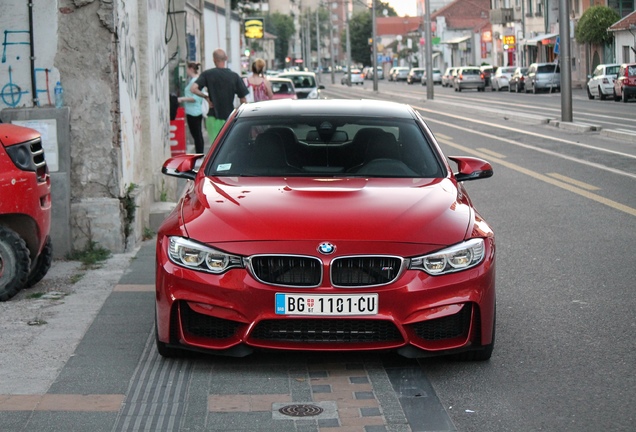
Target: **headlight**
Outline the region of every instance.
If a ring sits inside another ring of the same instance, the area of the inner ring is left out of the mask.
[[[243,267],[243,262],[241,256],[231,255],[181,237],[170,237],[169,241],[168,256],[173,263],[195,270],[207,272],[216,274],[220,274],[232,268],[239,268]]]
[[[431,254],[418,257],[411,259],[409,268],[412,269],[422,270],[431,275],[440,275],[464,270],[475,266],[481,262],[484,256],[484,240],[480,238],[475,238]]]
[[[6,148],[7,153],[14,163],[18,168],[24,171],[35,171],[35,167],[33,163],[33,159],[29,143],[22,144],[11,146]]]
[[[318,98],[318,91],[317,89],[313,89],[308,95],[307,98],[312,99]]]

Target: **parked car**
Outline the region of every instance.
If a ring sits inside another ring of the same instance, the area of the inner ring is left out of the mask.
[[[613,96],[614,81],[617,76],[620,64],[599,64],[593,71],[592,75],[588,75],[588,81],[586,87],[589,100],[599,97],[599,99],[604,100],[609,97]]]
[[[619,69],[617,78],[614,83],[614,87],[613,96],[615,101],[621,100],[626,103],[630,97],[636,97],[636,63],[632,63],[630,64],[622,64]]]
[[[268,78],[272,88],[273,96],[273,100],[280,99],[297,99],[296,91],[292,80],[288,78],[281,78],[277,76],[273,76]]]
[[[420,114],[410,106],[385,100],[289,100],[248,103],[235,110],[208,155],[177,155],[164,163],[162,173],[191,181],[173,212],[158,229],[156,253],[156,346],[160,356],[177,356],[183,349],[243,357],[256,350],[349,351],[393,351],[409,357],[453,354],[464,360],[488,360],[495,343],[495,238],[492,230],[476,210],[463,183],[493,175],[490,163],[473,157],[449,157],[459,167],[454,171]]]
[[[384,70],[381,65],[376,67],[377,79],[379,80],[384,79]],[[373,69],[374,68],[370,67],[368,72],[365,76],[365,79],[374,79],[374,74]]]
[[[407,76],[407,84],[412,84],[415,82],[420,82],[424,74],[425,70],[424,68],[411,68]]]
[[[407,67],[394,67],[391,72],[390,75],[390,81],[406,81],[408,76],[409,68]]]
[[[433,68],[433,84],[441,84],[442,82],[442,75],[441,70],[437,68]],[[426,85],[427,79],[426,72],[425,72],[422,77],[421,82],[422,85]]]
[[[441,83],[443,87],[452,87],[454,84],[454,79],[456,72],[457,68],[453,67],[448,67],[442,76],[442,81]]]
[[[316,78],[315,73],[311,72],[285,72],[278,75],[281,78],[286,78],[291,79],[294,85],[298,100],[299,99],[316,99],[320,97],[320,90],[325,89],[324,85],[318,85]]]
[[[475,89],[480,92],[485,91],[485,80],[483,72],[477,67],[466,66],[458,68],[454,81],[454,90],[460,92],[465,89]]]
[[[42,279],[50,268],[52,261],[52,245],[50,236],[51,216],[51,180],[42,145],[41,135],[33,129],[0,122],[0,301],[8,300],[24,288],[31,287]]]
[[[527,78],[525,81],[525,93],[536,93],[543,90],[550,91],[553,89],[556,91],[560,91],[560,66],[556,63],[534,63],[529,66]]]
[[[360,69],[353,69],[352,67],[351,72],[351,84],[354,85],[363,85],[364,83],[364,78]],[[344,73],[341,79],[341,83],[342,85],[346,85],[349,78],[349,74],[348,73]]]
[[[524,67],[517,67],[511,77],[509,81],[508,89],[510,93],[514,90],[517,93],[524,90],[525,82],[527,75],[528,68]]]
[[[516,68],[514,67],[498,67],[494,75],[491,76],[491,91],[500,91],[505,88],[509,88],[509,81]]]
[[[497,68],[496,66],[488,65],[482,65],[480,68],[481,72],[482,72],[484,77],[485,85],[489,87],[491,86],[491,79],[492,75],[496,72]]]

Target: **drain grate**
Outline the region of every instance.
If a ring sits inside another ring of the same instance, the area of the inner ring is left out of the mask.
[[[318,416],[323,412],[323,408],[315,405],[305,404],[296,404],[282,407],[278,411],[282,414],[287,416],[296,417],[301,417]]]

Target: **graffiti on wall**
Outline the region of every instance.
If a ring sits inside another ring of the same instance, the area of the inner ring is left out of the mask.
[[[119,35],[119,40],[121,44],[119,66],[121,80],[126,84],[129,96],[133,99],[136,99],[138,95],[139,77],[136,55],[136,44],[134,38],[134,31],[131,30],[130,23],[130,17],[126,9],[125,2],[122,1],[124,13],[120,24]]]
[[[2,49],[0,77],[0,107],[6,107],[13,108],[23,106],[32,106],[33,101],[29,98],[31,85],[30,47],[29,30],[9,30],[5,29],[3,32]],[[38,67],[34,69],[35,96],[38,106],[47,105],[52,105],[51,95],[52,89],[52,68]]]

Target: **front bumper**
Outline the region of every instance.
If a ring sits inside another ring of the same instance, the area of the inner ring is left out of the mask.
[[[416,270],[406,270],[392,284],[371,288],[333,288],[327,280],[317,288],[310,288],[313,294],[327,294],[378,293],[378,314],[369,316],[306,316],[280,315],[275,312],[275,293],[307,293],[308,289],[277,287],[258,282],[246,269],[233,269],[222,275],[207,274],[179,267],[167,259],[165,248],[158,242],[156,283],[157,329],[158,340],[173,347],[229,355],[246,355],[257,349],[297,350],[310,351],[393,350],[410,357],[442,354],[469,349],[477,349],[492,342],[495,302],[495,283],[494,244],[488,239],[486,257],[480,265],[466,271],[433,277]]]

